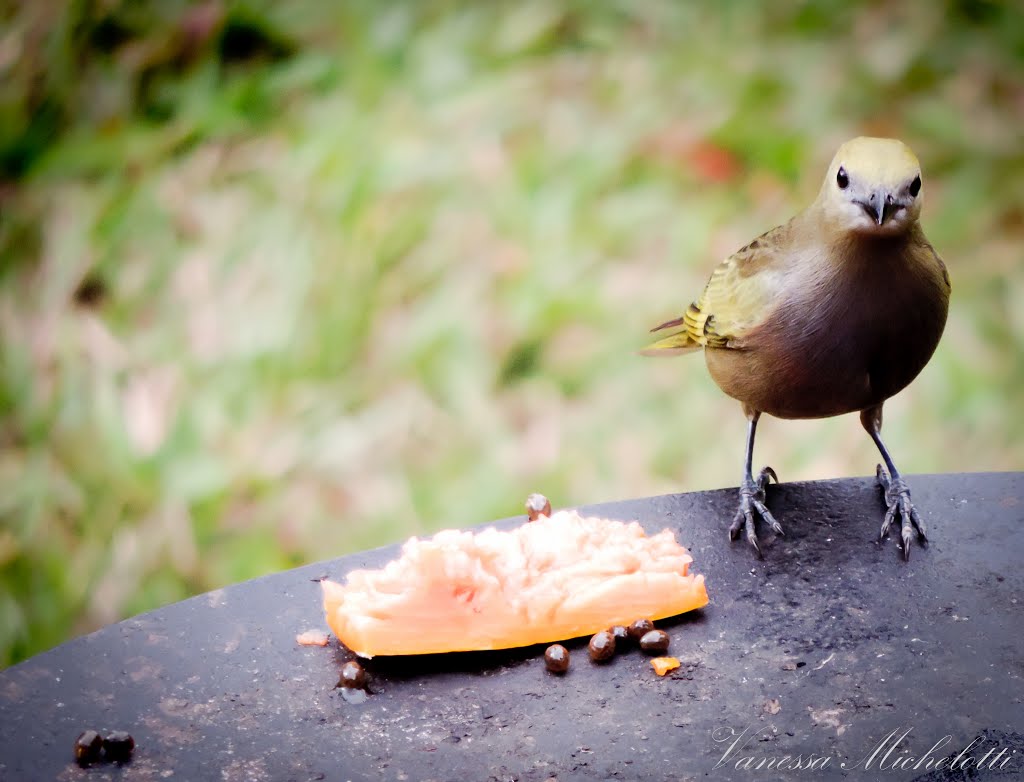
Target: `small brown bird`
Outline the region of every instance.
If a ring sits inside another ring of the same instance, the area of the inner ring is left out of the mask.
[[[919,221],[922,183],[919,162],[908,146],[895,139],[859,137],[842,145],[832,161],[816,201],[785,224],[766,232],[716,267],[700,298],[680,317],[652,329],[680,328],[643,351],[646,355],[670,355],[703,349],[711,376],[723,391],[741,402],[748,421],[745,464],[739,508],[728,532],[734,541],[742,531],[760,556],[755,526],[755,513],[779,535],[784,531],[765,505],[765,488],[776,473],[766,466],[756,478],[752,475],[752,456],[757,422],[762,412],[785,419],[830,417],[859,410],[861,422],[874,441],[886,466],[876,468],[887,506],[880,532],[883,539],[898,514],[904,555],[908,559],[913,527],[925,544],[926,528],[880,435],[883,403],[908,385],[930,360],[944,330],[951,287],[945,266],[923,234]]]

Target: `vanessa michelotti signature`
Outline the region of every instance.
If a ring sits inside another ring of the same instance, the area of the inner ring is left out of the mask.
[[[795,754],[786,753],[771,755],[755,751],[760,742],[772,736],[771,728],[765,726],[755,730],[749,727],[739,730],[729,726],[718,728],[712,732],[712,740],[724,751],[714,766],[713,771],[725,767],[746,771],[822,771],[828,769],[875,771],[943,770],[967,772],[971,770],[1012,770],[1011,761],[1016,761],[1017,748],[991,747],[981,754],[978,746],[982,741],[982,736],[977,736],[969,743],[959,748],[953,745],[953,736],[947,735],[934,742],[923,754],[915,754],[905,746],[914,728],[896,728],[856,761],[840,760],[828,754],[811,752]]]

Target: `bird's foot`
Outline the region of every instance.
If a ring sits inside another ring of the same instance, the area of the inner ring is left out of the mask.
[[[901,520],[901,536],[904,559],[909,561],[910,551],[910,542],[913,531],[916,527],[919,541],[923,545],[927,544],[926,530],[924,522],[911,500],[909,487],[901,477],[892,478],[882,465],[878,465],[876,473],[878,482],[883,489],[887,508],[881,527],[880,540],[885,539],[898,514]]]
[[[773,478],[778,484],[778,478],[772,467],[764,467],[756,479],[746,478],[740,488],[740,506],[729,529],[730,540],[736,540],[743,529],[749,543],[753,547],[759,558],[763,558],[755,528],[755,513],[778,535],[784,535],[783,528],[768,509],[765,503],[767,487]]]

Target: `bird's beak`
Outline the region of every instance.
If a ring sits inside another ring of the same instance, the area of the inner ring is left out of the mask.
[[[871,194],[867,202],[861,201],[857,201],[863,210],[875,221],[878,226],[882,226],[892,211],[893,200],[890,194],[883,190],[877,190]]]
[[[892,196],[883,190],[879,190],[872,193],[871,200],[876,206],[876,217],[877,225],[882,226],[891,213],[891,208],[893,201]]]

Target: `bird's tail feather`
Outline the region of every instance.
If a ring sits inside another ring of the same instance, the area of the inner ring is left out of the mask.
[[[684,330],[670,335],[647,346],[640,351],[641,355],[657,357],[665,357],[688,353],[699,349],[701,345],[691,337],[688,331]]]

